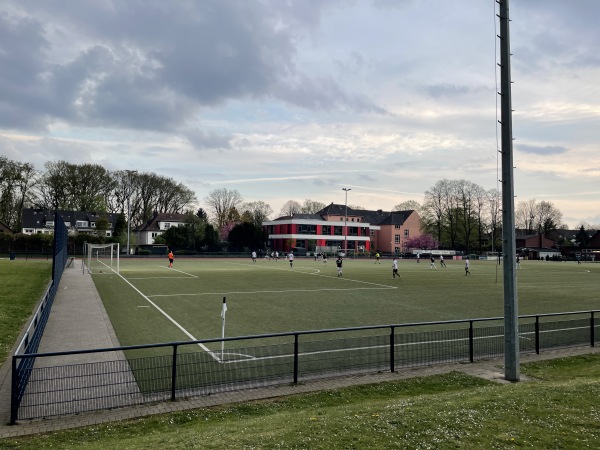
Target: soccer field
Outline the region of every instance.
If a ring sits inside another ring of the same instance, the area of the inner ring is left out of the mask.
[[[227,297],[226,337],[344,327],[393,324],[503,316],[502,266],[493,261],[471,261],[470,276],[465,276],[463,261],[447,261],[447,267],[431,270],[429,261],[399,260],[400,279],[392,279],[391,260],[383,260],[378,265],[372,260],[344,260],[343,277],[338,277],[334,259],[326,263],[297,257],[292,268],[283,258],[277,261],[243,259],[211,260],[177,258],[173,268],[168,268],[166,259],[121,260],[120,276],[108,270],[93,274],[93,278],[122,345],[131,345],[221,337],[221,310],[223,297]],[[591,263],[523,261],[518,272],[519,315],[599,309],[600,265]]]

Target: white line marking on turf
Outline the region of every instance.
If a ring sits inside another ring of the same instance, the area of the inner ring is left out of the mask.
[[[376,283],[358,280],[353,279],[345,277],[335,277],[331,275],[319,274],[312,272],[305,272],[297,269],[287,268],[283,268],[269,267],[269,269],[287,271],[297,273],[312,275],[322,276],[322,277],[335,279],[371,285],[379,286],[390,289],[398,289],[398,286],[392,286]],[[226,262],[227,264],[236,265],[241,265],[247,267],[253,267],[254,265],[250,265],[240,263]]]
[[[188,296],[218,295],[245,294],[275,293],[302,292],[310,292],[333,291],[345,291],[368,290],[388,290],[393,288],[391,287],[377,287],[373,288],[361,287],[356,288],[346,288],[342,289],[336,288],[303,289],[270,290],[250,291],[241,291],[219,292],[205,292],[201,293],[179,294],[160,294],[150,295],[147,297],[165,297]]]
[[[169,276],[165,277],[128,277],[129,280],[145,280],[164,279],[188,279],[191,277],[187,276],[174,276],[170,277]]]
[[[121,278],[137,292],[148,302],[153,306],[170,321],[178,328],[187,336],[194,341],[199,340],[191,334],[169,315],[156,304],[125,278],[120,274],[113,270],[113,272]],[[196,344],[207,352],[214,359],[218,362],[221,362],[221,359],[217,356],[207,347],[201,343]]]
[[[189,276],[194,278],[198,278],[198,276],[181,271],[182,270],[175,269],[171,267],[166,267],[161,265],[160,267],[164,269],[166,269],[172,271],[178,272]]]

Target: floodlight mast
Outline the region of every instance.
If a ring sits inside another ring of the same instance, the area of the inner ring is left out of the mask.
[[[127,255],[129,258],[131,254],[130,251],[130,233],[131,211],[130,201],[131,195],[131,175],[138,172],[135,170],[126,170],[128,180],[127,197],[127,208],[128,212],[127,227]]]
[[[347,257],[348,253],[347,236],[348,236],[347,219],[347,210],[348,212],[347,201],[348,191],[352,190],[349,188],[343,188],[341,189],[345,191],[345,218],[344,222],[345,234],[345,256]]]
[[[502,184],[503,252],[504,308],[504,323],[505,333],[504,337],[505,357],[505,378],[509,381],[519,381],[520,377],[519,358],[518,311],[515,256],[516,252],[514,206],[514,197],[512,115],[509,27],[510,23],[509,8],[509,0],[498,0],[499,5],[500,41],[501,103]]]

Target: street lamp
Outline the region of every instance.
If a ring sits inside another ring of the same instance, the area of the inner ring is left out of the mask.
[[[347,258],[348,253],[347,240],[348,231],[347,226],[347,208],[348,210],[347,204],[347,200],[348,192],[352,189],[348,188],[342,188],[343,191],[345,191],[345,218],[344,222],[345,234],[345,254]]]
[[[126,170],[128,180],[127,199],[128,218],[127,223],[127,255],[129,258],[131,254],[130,251],[130,233],[131,211],[130,203],[131,193],[131,175],[138,172],[135,170]]]

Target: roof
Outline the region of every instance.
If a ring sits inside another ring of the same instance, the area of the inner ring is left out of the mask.
[[[22,228],[41,228],[46,226],[46,222],[53,222],[55,214],[57,211],[65,223],[68,222],[73,226],[79,221],[96,222],[102,217],[107,216],[109,223],[114,224],[118,216],[116,213],[109,213],[95,212],[55,210],[28,208],[24,208],[22,212]]]
[[[186,215],[178,213],[154,213],[153,217],[148,220],[145,224],[135,230],[135,231],[140,232],[160,231],[159,223],[164,222],[174,222],[181,223],[185,221]]]
[[[2,222],[0,220],[0,233],[13,234],[12,230],[6,225]]]

